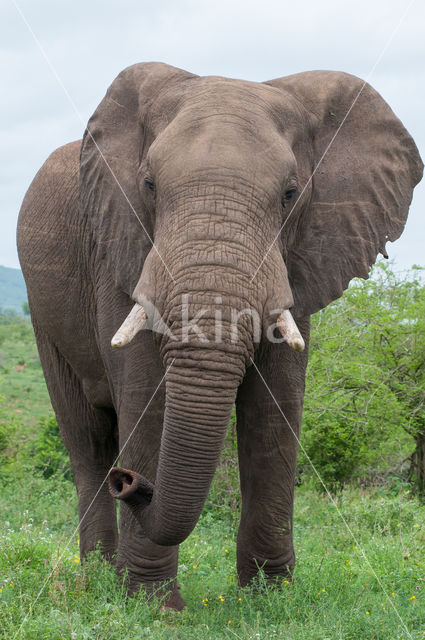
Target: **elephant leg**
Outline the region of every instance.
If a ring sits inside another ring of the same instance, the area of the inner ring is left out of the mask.
[[[71,367],[45,333],[35,328],[38,347],[48,389],[63,441],[68,451],[78,496],[80,551],[80,555],[83,560],[87,553],[99,547],[104,555],[110,560],[116,551],[118,542],[116,508],[115,502],[108,492],[107,479],[108,471],[114,463],[118,452],[117,439],[116,416],[113,408],[95,408],[89,401],[80,381]]]
[[[127,573],[128,587],[129,594],[134,593],[143,588],[149,597],[164,597],[163,607],[179,610],[184,609],[185,603],[180,594],[177,579],[178,555],[178,546],[165,547],[156,544],[144,536],[140,526],[125,503],[120,503],[120,516],[119,520],[120,532],[119,552],[117,560],[117,566],[120,573]]]
[[[292,534],[293,504],[296,461],[303,403],[309,331],[309,318],[296,321],[306,343],[306,350],[302,353],[293,352],[286,344],[262,344],[256,354],[255,365],[248,369],[237,396],[237,431],[242,503],[242,510],[237,543],[237,565],[239,584],[243,586],[249,584],[261,567],[269,580],[290,575],[295,562]]]
[[[150,332],[142,332],[138,337],[137,342],[128,346],[126,356],[126,371],[144,372],[143,379],[139,374],[132,380],[123,385],[119,402],[120,466],[135,470],[153,483],[155,479],[162,433],[164,415],[165,393],[164,368]],[[117,557],[117,566],[119,571],[127,574],[129,592],[134,593],[142,586],[149,596],[165,596],[164,607],[182,610],[185,604],[180,594],[177,582],[178,546],[162,546],[154,543],[143,535],[142,529],[125,503],[120,502],[119,529],[119,545]]]

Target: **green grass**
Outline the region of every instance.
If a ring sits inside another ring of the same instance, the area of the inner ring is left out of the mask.
[[[50,476],[39,462],[44,447],[48,455],[62,454],[52,446],[50,426],[39,419],[48,417],[50,406],[32,336],[27,326],[0,327],[0,393],[2,397],[0,417],[0,638],[35,640],[69,640],[202,639],[373,640],[425,639],[425,506],[410,495],[408,486],[394,479],[384,487],[347,488],[335,498],[335,504],[305,484],[296,490],[294,533],[298,561],[292,585],[284,581],[275,588],[266,588],[260,576],[256,589],[238,590],[235,563],[235,543],[240,495],[235,490],[237,474],[233,443],[234,429],[230,430],[224,457],[200,521],[192,535],[182,544],[179,562],[179,579],[187,607],[181,614],[162,611],[159,602],[148,603],[143,593],[128,599],[114,569],[95,552],[83,566],[79,563],[76,494],[73,484],[59,471]],[[15,371],[15,364],[29,363],[23,372]]]
[[[260,578],[257,590],[237,588],[235,566],[235,527],[230,509],[206,510],[194,532],[181,547],[179,577],[187,607],[182,614],[162,612],[158,603],[147,603],[143,594],[127,600],[122,586],[113,569],[95,553],[84,566],[79,563],[76,528],[76,500],[73,485],[65,480],[33,478],[21,492],[11,478],[7,481],[1,496],[0,571],[0,626],[5,638],[70,639],[197,638],[273,638],[323,640],[421,638],[425,637],[425,508],[412,499],[383,490],[365,491],[349,489],[342,493],[335,506],[312,490],[302,488],[297,491],[295,533],[298,561],[293,584],[284,583],[273,589],[264,587]],[[341,513],[355,537],[355,541],[341,519]]]
[[[51,405],[43,376],[32,329],[28,320],[19,324],[10,326],[0,326],[0,422],[18,422],[25,427],[32,426],[42,417],[46,416],[51,410]],[[27,365],[24,370],[15,370],[15,366]]]

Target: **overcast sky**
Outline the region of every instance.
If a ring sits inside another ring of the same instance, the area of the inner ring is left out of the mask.
[[[408,4],[405,0],[296,0],[170,0],[151,2],[144,0],[62,0],[0,0],[2,112],[1,129],[0,205],[2,225],[0,237],[0,264],[13,267],[19,266],[15,245],[16,220],[22,199],[34,175],[51,151],[62,144],[81,137],[86,123],[115,76],[126,66],[142,61],[162,61],[201,75],[221,75],[260,81],[311,69],[330,69],[346,71],[367,79],[382,94],[414,138],[424,159],[425,155],[424,99],[425,95],[425,6],[423,0]],[[415,263],[425,265],[423,250],[425,237],[425,180],[416,189],[406,230],[400,240],[387,246],[390,257],[395,259],[397,268],[404,269]],[[34,39],[39,40],[44,56]]]

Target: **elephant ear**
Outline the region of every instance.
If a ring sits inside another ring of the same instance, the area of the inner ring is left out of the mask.
[[[386,258],[385,246],[387,241],[395,241],[402,233],[406,220],[414,186],[421,180],[423,165],[414,141],[384,100],[371,86],[354,76],[344,73],[329,71],[311,71],[273,80],[265,83],[290,93],[299,100],[313,117],[313,149],[314,159],[311,203],[301,214],[292,244],[288,249],[287,266],[294,297],[294,314],[300,316],[314,313],[342,295],[353,277],[367,278],[371,267],[380,251]]]
[[[138,169],[156,135],[172,118],[172,112],[176,105],[179,89],[184,81],[195,76],[184,71],[162,63],[140,63],[127,68],[116,77],[100,104],[89,121],[83,140],[80,161],[80,209],[87,223],[92,239],[92,252],[106,264],[116,285],[130,295],[138,281],[144,261],[152,246],[153,234],[153,224],[143,206],[138,189]],[[162,100],[165,91],[176,99]]]

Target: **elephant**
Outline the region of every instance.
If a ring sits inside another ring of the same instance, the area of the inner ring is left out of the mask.
[[[294,574],[295,556],[292,535],[294,484],[308,354],[310,316],[341,296],[353,277],[366,278],[379,253],[386,256],[386,242],[397,240],[404,228],[414,187],[422,177],[423,165],[414,141],[382,97],[365,81],[341,71],[310,71],[262,82],[193,74],[161,62],[130,65],[116,77],[89,121],[82,140],[71,142],[53,152],[34,178],[24,198],[19,217],[17,241],[41,363],[63,441],[68,449],[78,497],[81,558],[98,546],[127,578],[129,592],[163,593],[165,606],[180,611],[184,605],[177,579],[179,544],[188,537],[200,517],[220,456],[232,411],[236,406],[238,455],[242,506],[237,536],[237,574],[240,587],[251,584],[261,567],[271,585]],[[115,498],[120,500],[118,528]]]

